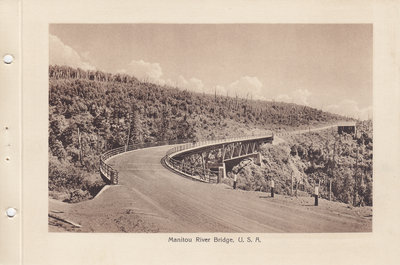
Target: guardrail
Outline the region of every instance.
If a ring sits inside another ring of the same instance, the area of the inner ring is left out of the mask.
[[[107,160],[113,156],[125,152],[125,147],[121,147],[107,151],[100,156],[100,173],[104,176],[109,180],[111,184],[118,184],[118,171],[106,163]]]
[[[176,146],[168,150],[163,160],[168,167],[177,172],[184,175],[197,180],[204,182],[213,183],[217,182],[219,171],[213,170],[198,166],[185,164],[182,161],[172,158],[181,152],[213,145],[219,144],[236,142],[255,139],[269,137],[274,137],[274,134],[272,132],[267,134],[254,135],[242,137],[226,138],[212,140],[208,140],[191,143],[187,143],[182,145]]]
[[[150,147],[166,145],[179,145],[167,151],[167,156],[175,152],[184,150],[208,144],[214,144],[220,142],[229,140],[231,141],[235,139],[240,140],[254,138],[258,136],[254,135],[252,136],[232,138],[226,139],[226,138],[210,140],[206,140],[197,142],[190,142],[186,139],[153,142],[138,144],[130,145],[126,147],[124,146],[109,150],[104,153],[100,156],[100,166],[99,168],[100,172],[110,183],[115,185],[119,183],[119,175],[117,170],[108,164],[107,165],[107,160],[116,155],[126,152]],[[188,168],[180,168],[178,164],[179,161],[174,161],[169,158],[166,161],[167,166],[172,167],[171,165],[175,165],[173,166],[184,172],[190,172],[198,174],[200,169],[203,174],[201,176],[207,176],[207,178],[200,179],[200,180],[208,182],[214,178],[218,177],[218,173],[208,169]]]
[[[179,144],[183,143],[185,140],[173,140],[171,141],[163,141],[144,143],[140,144],[136,144],[125,146],[120,147],[107,151],[100,156],[100,165],[99,169],[101,174],[107,179],[108,179],[110,183],[115,185],[119,183],[119,178],[118,171],[108,164],[107,165],[107,160],[114,156],[125,152],[151,147],[164,145]]]

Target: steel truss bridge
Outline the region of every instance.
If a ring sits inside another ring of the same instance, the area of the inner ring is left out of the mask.
[[[272,143],[274,137],[272,133],[271,134],[219,140],[205,141],[180,145],[169,150],[163,160],[166,166],[178,173],[183,175],[203,182],[214,183],[219,183],[222,179],[226,177],[226,172],[230,170],[244,159],[252,157],[256,164],[261,164],[261,159],[260,148],[262,144],[268,143]]]
[[[261,156],[259,152],[260,146],[265,143],[272,143],[274,137],[272,132],[269,134],[226,139],[211,140],[188,143],[182,143],[182,140],[160,142],[130,145],[125,147],[121,147],[107,151],[100,156],[100,165],[99,170],[101,175],[106,182],[110,184],[118,184],[119,180],[118,171],[106,163],[110,158],[122,153],[134,150],[156,146],[175,144],[176,146],[168,151],[162,162],[170,169],[180,174],[203,182],[216,183],[226,176],[226,172],[231,169],[242,160],[246,158],[253,157],[259,165],[261,162]]]

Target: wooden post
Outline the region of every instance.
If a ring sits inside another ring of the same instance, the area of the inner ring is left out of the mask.
[[[261,166],[262,158],[261,159],[261,154],[259,151],[256,156],[255,163],[260,166]]]
[[[203,173],[205,179],[207,177],[206,172],[206,165],[203,151],[201,154],[201,158]]]
[[[218,177],[217,181],[219,184],[224,177],[223,174],[224,176],[224,168],[222,167],[217,168],[219,169],[218,172]]]
[[[316,183],[315,186],[314,194],[315,198],[315,204],[313,205],[318,206],[318,201],[319,189],[319,184],[317,185]]]
[[[114,172],[112,171],[110,171],[110,182],[113,186],[114,182]]]
[[[329,201],[331,201],[331,191],[332,185],[331,187],[332,181],[330,177],[329,182]]]
[[[291,196],[293,196],[293,171],[291,171]]]
[[[114,172],[114,180],[113,184],[116,185],[118,184],[118,172]]]
[[[271,177],[271,197],[274,197],[274,181]]]

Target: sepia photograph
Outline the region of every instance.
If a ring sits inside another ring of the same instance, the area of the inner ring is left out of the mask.
[[[266,23],[198,24],[49,24],[48,101],[48,231],[84,233],[349,233],[372,232],[373,203],[373,24],[270,24]],[[190,239],[177,235],[167,238],[172,242],[183,242]]]

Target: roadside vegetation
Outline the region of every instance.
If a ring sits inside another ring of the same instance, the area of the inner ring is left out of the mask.
[[[349,134],[338,134],[336,130],[327,130],[288,137],[285,142],[275,145],[266,144],[262,148],[263,164],[259,166],[253,163],[243,162],[235,168],[238,172],[238,188],[248,190],[269,191],[270,178],[274,179],[276,192],[280,194],[291,195],[293,186],[293,196],[298,188],[298,196],[310,196],[314,190],[314,185],[319,184],[319,193],[322,198],[328,199],[331,190],[331,200],[359,206],[372,206],[373,168],[373,158],[372,121],[357,122],[357,134],[353,136]]]
[[[106,73],[98,71],[86,71],[65,66],[49,66],[49,195],[53,198],[70,202],[75,202],[93,197],[104,184],[99,176],[98,170],[100,154],[110,149],[130,144],[182,139],[190,141],[226,137],[263,132],[267,130],[281,131],[297,129],[332,123],[346,118],[310,107],[271,101],[258,101],[242,98],[194,93],[180,88],[163,86],[141,81],[132,76]],[[299,156],[298,160],[304,159]]]

